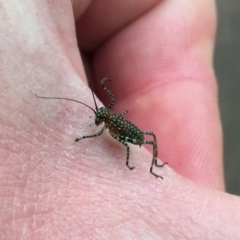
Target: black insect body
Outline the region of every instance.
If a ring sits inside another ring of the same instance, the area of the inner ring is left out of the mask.
[[[95,110],[89,106],[79,101],[67,98],[55,97],[45,97],[37,96],[38,98],[53,99],[61,99],[68,100],[80,103],[91,109],[95,115],[95,125],[99,125],[105,123],[102,129],[94,135],[84,136],[80,138],[75,138],[75,143],[82,139],[89,138],[97,137],[101,135],[104,131],[104,130],[108,129],[111,136],[121,143],[127,148],[126,166],[131,170],[135,169],[129,165],[129,159],[130,151],[128,143],[130,143],[141,146],[143,144],[149,144],[153,146],[153,156],[152,163],[150,169],[150,173],[154,175],[155,177],[164,179],[153,172],[153,164],[157,167],[162,167],[168,163],[158,164],[157,161],[157,157],[158,153],[157,146],[157,140],[155,134],[152,132],[146,131],[142,131],[131,122],[122,117],[129,111],[125,111],[120,114],[114,113],[111,109],[115,102],[114,95],[108,90],[104,84],[106,80],[111,81],[107,78],[103,78],[101,82],[102,87],[107,93],[110,96],[111,100],[108,106],[104,107],[98,108],[96,102],[93,92],[92,93],[95,105]],[[144,134],[153,136],[153,141],[149,141],[144,139]]]

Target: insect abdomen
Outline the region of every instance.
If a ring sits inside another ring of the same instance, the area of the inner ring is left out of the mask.
[[[109,130],[110,134],[118,135],[125,139],[128,142],[130,142],[134,144],[138,144],[144,140],[144,137],[142,132],[133,124],[127,120],[120,116],[112,112],[111,111],[109,115],[105,120],[105,124],[106,126]]]

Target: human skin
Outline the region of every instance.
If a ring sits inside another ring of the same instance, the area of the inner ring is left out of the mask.
[[[77,44],[71,1],[60,1],[38,0],[19,3],[7,0],[0,0],[0,51],[1,55],[0,72],[1,91],[0,100],[0,231],[2,239],[209,239],[239,239],[240,205],[239,197],[225,193],[222,166],[222,137],[217,100],[217,87],[212,65],[212,59],[215,31],[215,7],[213,1],[190,0],[180,1],[173,0],[159,1],[132,1],[128,4],[121,1],[74,1],[73,6],[79,45],[88,55],[90,74],[99,97],[106,105],[110,99],[100,86],[101,78],[108,76],[113,80],[106,84],[117,99],[113,110],[118,113],[128,110],[126,117],[141,129],[155,132],[158,139],[159,158],[170,165],[153,170],[164,177],[161,181],[149,173],[153,149],[130,145],[130,165],[137,167],[131,172],[125,165],[126,149],[106,132],[100,137],[74,143],[74,138],[96,133],[99,128],[88,125],[93,122],[91,110],[82,105],[68,101],[39,99],[34,95],[68,97],[84,102],[93,108],[94,104],[87,82]],[[97,99],[98,107],[102,105]]]

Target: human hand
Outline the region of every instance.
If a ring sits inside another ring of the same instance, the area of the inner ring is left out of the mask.
[[[86,85],[86,79],[76,43],[71,5],[69,1],[48,1],[38,0],[16,6],[14,2],[2,0],[1,17],[1,94],[0,127],[1,185],[1,213],[0,222],[2,238],[11,239],[209,239],[238,239],[240,231],[238,227],[240,198],[223,193],[221,130],[217,102],[216,84],[211,64],[215,25],[215,10],[213,1],[147,1],[140,1],[129,4],[116,1],[94,1],[89,7],[87,2],[74,0],[73,4],[76,19],[79,44],[82,49],[90,53],[91,74],[95,80],[95,88],[99,87],[101,78],[107,76],[114,80],[108,85],[116,98],[115,112],[120,113],[126,109],[130,112],[125,116],[143,130],[151,130],[157,134],[160,160],[167,162],[178,174],[166,166],[162,169],[155,169],[165,180],[156,179],[149,172],[152,153],[136,146],[130,146],[130,163],[137,168],[130,172],[125,165],[126,150],[106,133],[99,138],[84,140],[74,144],[74,138],[97,132],[97,128],[89,126],[91,111],[82,105],[60,100],[44,100],[35,98],[35,94],[48,96],[71,97],[94,107],[90,90]],[[108,103],[109,99],[105,92],[100,88],[96,90],[104,103]]]

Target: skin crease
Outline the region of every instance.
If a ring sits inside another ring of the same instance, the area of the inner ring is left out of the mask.
[[[107,76],[114,80],[106,84],[117,99],[113,110],[119,113],[126,109],[130,112],[125,116],[142,129],[154,131],[158,138],[159,158],[169,163],[169,167],[153,170],[165,178],[157,179],[149,174],[152,152],[137,146],[130,145],[130,164],[137,168],[130,172],[125,165],[126,150],[106,132],[101,137],[73,143],[76,137],[95,133],[98,128],[88,125],[94,121],[87,117],[93,115],[90,109],[76,103],[59,100],[38,99],[34,95],[70,97],[94,106],[90,90],[87,86],[82,62],[78,52],[71,1],[54,1],[36,0],[21,4],[8,0],[0,0],[1,36],[0,80],[1,84],[0,105],[0,230],[2,239],[217,239],[239,239],[240,205],[239,197],[224,193],[222,166],[222,140],[217,99],[217,89],[212,66],[212,57],[215,28],[215,7],[213,1],[149,1],[132,1],[129,5],[120,1],[73,1],[79,46],[92,55],[89,61],[98,94],[106,105],[110,100],[99,86],[100,78]]]

